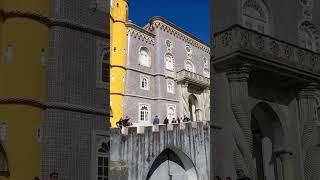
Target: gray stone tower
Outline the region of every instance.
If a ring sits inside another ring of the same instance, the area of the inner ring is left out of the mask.
[[[49,45],[47,71],[47,101],[48,107],[46,110],[44,120],[42,159],[42,179],[47,180],[52,173],[58,173],[58,179],[73,180],[79,180],[98,179],[98,177],[108,177],[103,174],[108,164],[100,164],[100,160],[107,160],[107,155],[104,153],[107,148],[107,115],[106,110],[109,105],[107,96],[108,86],[108,72],[106,64],[109,57],[109,23],[108,19],[109,7],[109,1],[105,0],[98,1],[96,0],[52,0],[50,3],[50,15],[49,17],[52,21],[49,32]],[[98,166],[104,170],[98,172]]]
[[[245,177],[256,180],[264,179],[299,180],[313,180],[320,179],[319,163],[320,151],[319,145],[320,141],[320,120],[318,115],[319,105],[320,62],[319,43],[320,2],[311,0],[300,0],[296,1],[282,0],[277,1],[265,0],[212,0],[212,33],[211,66],[213,90],[211,92],[211,100],[213,109],[211,116],[212,124],[211,151],[213,176],[218,176],[222,178],[230,177],[234,179]],[[218,130],[218,125],[223,128]]]

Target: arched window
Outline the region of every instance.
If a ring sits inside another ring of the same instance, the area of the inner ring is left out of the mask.
[[[149,105],[145,104],[140,104],[139,107],[139,118],[140,122],[150,122],[150,109]]]
[[[246,0],[242,5],[242,22],[244,26],[250,29],[266,34],[270,34],[270,28],[269,15],[267,9],[267,8],[262,0]]]
[[[174,93],[174,81],[170,79],[168,79],[167,82],[167,92],[172,93]]]
[[[107,142],[103,140],[103,141],[100,142],[97,151],[97,180],[107,180],[109,175],[108,172],[108,165],[109,159],[108,155],[110,150],[110,142],[111,141]]]
[[[146,47],[141,47],[139,51],[139,64],[143,66],[150,67],[151,65],[151,59],[149,51]]]
[[[185,63],[185,68],[186,70],[191,72],[195,72],[194,66],[192,62],[189,60],[188,59]]]
[[[141,75],[140,79],[141,77],[140,84],[140,88],[145,90],[149,90],[149,78],[146,76]]]
[[[320,32],[317,28],[317,27],[312,24],[311,22],[306,21],[302,23],[301,24],[299,28],[299,36],[300,46],[302,46],[304,48],[314,51],[319,51],[319,43]]]
[[[174,59],[172,55],[170,54],[166,54],[165,57],[165,61],[166,69],[172,71],[174,71],[175,67],[174,66],[175,62],[174,64]]]
[[[97,60],[97,77],[96,81],[99,86],[104,87],[106,86],[106,82],[107,84],[110,80],[110,53],[109,48],[105,47],[101,49],[101,52]]]
[[[169,104],[171,105],[167,105],[167,117],[170,121],[174,118],[176,118],[176,109],[175,105]]]

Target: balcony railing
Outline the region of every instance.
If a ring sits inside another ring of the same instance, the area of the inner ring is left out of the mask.
[[[249,60],[253,60],[284,68],[294,70],[302,71],[306,74],[311,75],[315,77],[320,75],[320,54],[316,52],[285,42],[263,34],[257,32],[237,25],[235,25],[226,30],[222,32],[216,33],[214,37],[214,42],[213,49],[211,49],[212,63],[216,64],[228,59],[233,61],[240,58],[229,58],[235,55],[242,55],[246,61]]]
[[[199,74],[197,74],[193,72],[185,70],[179,70],[181,71],[177,72],[177,81],[180,82],[184,82],[193,83],[201,86],[208,87],[210,86],[210,78],[208,78]]]

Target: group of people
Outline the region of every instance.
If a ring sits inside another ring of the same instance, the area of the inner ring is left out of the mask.
[[[185,118],[179,118],[179,116],[176,120],[174,117],[170,123],[170,121],[167,117],[163,120],[163,124],[176,123],[186,122],[190,122],[192,120],[186,116],[183,117]],[[127,115],[123,120],[122,116],[117,123],[116,121],[116,126],[122,128],[120,127],[127,126],[131,126],[132,124],[130,121],[129,123],[130,119]],[[153,125],[157,125],[160,124],[160,120],[157,115],[156,115],[154,119],[153,120]]]
[[[129,122],[130,119],[127,115],[123,120],[122,116],[120,119],[116,124],[117,126],[121,128],[123,126],[131,126],[132,124],[133,123]]]
[[[191,120],[191,119],[185,116],[183,117],[185,118],[179,118],[179,116],[176,120],[174,117],[171,122],[172,123],[188,122],[192,121]],[[153,120],[153,125],[157,125],[160,124],[160,120],[157,115],[156,115],[154,119]],[[168,118],[167,117],[163,120],[163,124],[168,124],[170,123]]]

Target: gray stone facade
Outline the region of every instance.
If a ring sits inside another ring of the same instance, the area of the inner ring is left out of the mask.
[[[211,99],[213,110],[211,114],[211,159],[212,163],[211,177],[218,176],[223,179],[229,177],[236,179],[245,176],[255,180],[261,179],[302,180],[313,180],[320,179],[319,172],[319,162],[320,152],[319,147],[320,137],[319,97],[320,67],[320,59],[318,43],[320,14],[319,13],[320,5],[318,1],[289,1],[285,0],[279,1],[247,0],[238,1],[234,0],[228,0],[224,1],[214,0],[212,4],[213,37],[211,53],[211,60],[212,84],[216,84],[212,88]],[[243,19],[249,19],[246,23]]]
[[[189,97],[194,95],[195,102],[196,106],[194,111],[197,111],[197,120],[209,120],[209,86],[209,47],[204,43],[165,19],[158,17],[154,17],[143,29],[129,22],[127,25],[127,60],[125,84],[124,114],[131,118],[133,123],[144,124],[150,124],[155,115],[158,115],[161,121],[168,116],[168,105],[175,106],[174,118],[185,116],[190,117],[189,104]],[[141,122],[139,114],[139,104],[148,104],[149,110],[149,116],[147,122]],[[147,48],[150,62],[150,67],[142,65],[139,59],[140,48]],[[174,60],[174,67],[171,71],[166,68],[166,55],[171,56]],[[147,76],[148,80],[148,90],[141,89],[141,76]],[[194,73],[187,71],[183,71],[187,68],[185,64],[187,60],[193,63],[194,69]],[[167,87],[167,81],[171,81],[174,83],[173,92],[168,92]],[[187,44],[192,51],[189,55],[185,49]],[[205,68],[208,74],[204,75]],[[169,39],[171,45],[167,45]],[[204,66],[207,62],[207,67]]]
[[[108,94],[107,93],[109,85],[107,83],[103,88],[97,81],[97,65],[101,51],[104,47],[109,49],[109,37],[108,12],[101,11],[101,9],[108,10],[108,4],[101,4],[93,0],[54,0],[50,2],[50,19],[55,22],[49,28],[49,44],[47,68],[47,99],[48,108],[45,110],[42,147],[42,175],[41,179],[48,180],[50,174],[54,172],[58,173],[59,179],[72,180],[81,180],[96,179],[97,170],[92,167],[96,167],[98,143],[102,139],[107,140],[107,115],[106,110],[109,106]]]

